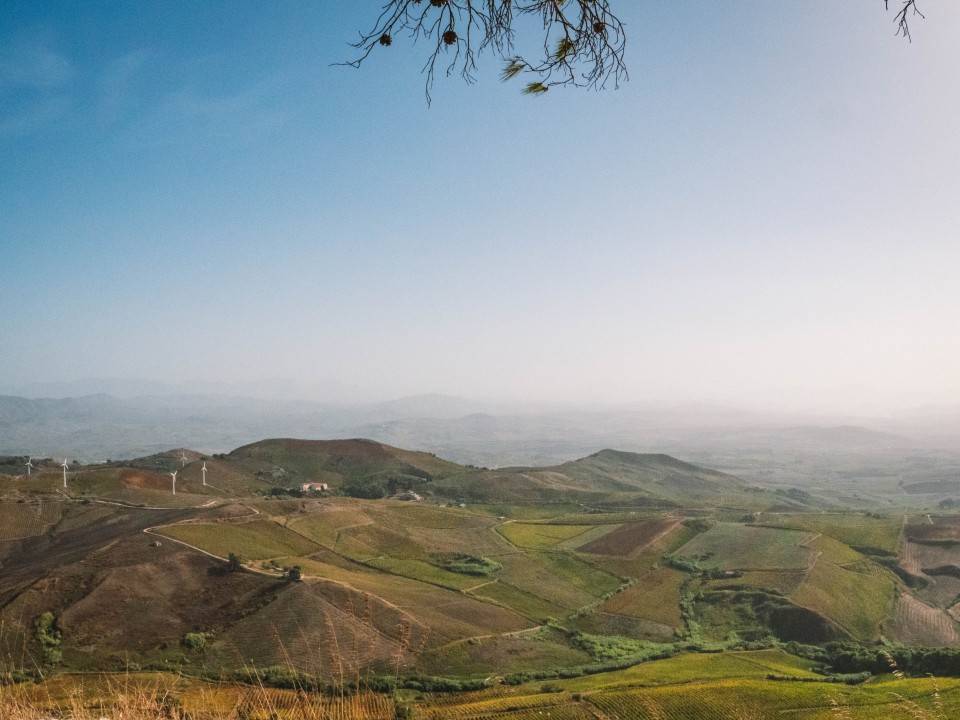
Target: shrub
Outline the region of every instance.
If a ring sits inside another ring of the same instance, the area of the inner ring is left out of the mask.
[[[343,491],[347,496],[363,499],[380,499],[386,496],[386,491],[383,486],[376,482],[368,483],[364,483],[357,481],[353,481],[343,486]]]
[[[707,519],[701,518],[691,518],[683,521],[684,526],[698,533],[702,533],[707,531],[713,527],[713,523]]]
[[[205,633],[199,633],[187,632],[181,640],[181,644],[189,650],[200,651],[206,648],[207,636]]]
[[[60,648],[62,637],[61,631],[57,628],[55,619],[53,615],[50,611],[46,611],[36,618],[34,623],[36,638],[43,650],[45,663],[54,664],[60,662],[62,655]]]
[[[463,553],[455,553],[447,555],[435,555],[431,557],[432,564],[452,572],[477,576],[485,576],[494,574],[502,569],[502,565],[496,561],[483,557],[479,557]]]

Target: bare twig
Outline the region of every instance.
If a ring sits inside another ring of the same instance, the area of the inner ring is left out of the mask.
[[[919,10],[916,4],[916,0],[904,0],[901,8],[894,17],[894,21],[897,25],[897,30],[896,35],[899,35],[912,42],[909,25],[909,18],[913,16],[925,17]],[[886,9],[889,9],[889,0],[884,0]]]
[[[448,76],[458,72],[467,82],[474,82],[478,55],[486,50],[507,64],[501,78],[506,80],[525,72],[536,77],[525,86],[524,92],[538,94],[559,85],[595,88],[616,87],[628,78],[624,58],[626,38],[622,24],[611,8],[611,0],[456,0],[388,0],[371,29],[362,33],[352,46],[360,52],[355,59],[340,64],[358,67],[379,47],[390,47],[397,35],[408,35],[414,42],[423,39],[429,43],[430,50],[424,69],[428,99],[438,69]],[[539,18],[543,25],[542,57],[531,59],[514,54],[514,24],[519,15]]]
[[[359,52],[354,59],[337,64],[358,67],[377,49],[391,47],[397,37],[405,35],[415,42],[422,39],[430,46],[423,70],[426,77],[427,102],[438,71],[448,76],[458,73],[469,83],[475,80],[478,55],[487,51],[505,63],[500,78],[505,81],[524,74],[529,79],[522,89],[525,94],[539,95],[556,86],[567,85],[597,89],[616,87],[629,77],[624,63],[626,40],[623,24],[610,6],[617,0],[386,0],[370,31],[360,33],[357,41],[350,45]],[[523,16],[542,22],[542,49],[531,56],[514,53],[515,21]],[[898,35],[912,42],[910,20],[917,16],[924,18],[915,0],[894,0],[900,6],[894,17]],[[888,11],[891,0],[884,0],[885,7]]]

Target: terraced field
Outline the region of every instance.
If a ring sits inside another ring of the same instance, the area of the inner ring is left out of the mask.
[[[960,634],[957,622],[945,610],[927,605],[906,592],[902,592],[898,600],[894,619],[889,623],[886,634],[893,640],[912,645],[919,645],[935,647],[942,646],[955,646],[960,643]]]
[[[921,599],[942,608],[949,608],[960,599],[960,545],[948,540],[928,540],[921,542],[909,540],[902,545],[901,566],[910,573],[926,579],[927,584],[915,591]],[[929,525],[920,527],[938,528],[942,526]],[[943,537],[943,533],[938,532],[934,537]]]

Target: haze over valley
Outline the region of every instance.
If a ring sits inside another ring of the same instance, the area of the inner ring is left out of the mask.
[[[960,714],[960,265],[960,4],[954,0],[751,2],[611,0],[315,0],[130,3],[34,0],[0,3],[0,720],[944,720]]]

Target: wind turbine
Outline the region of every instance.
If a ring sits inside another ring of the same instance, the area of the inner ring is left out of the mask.
[[[176,477],[179,471],[175,471],[170,473],[172,477],[172,494],[175,495],[176,493]]]
[[[30,475],[33,467],[32,462],[32,457],[28,456],[28,460],[26,464],[27,472],[28,476]]]
[[[67,472],[68,466],[67,457],[62,464],[63,470],[63,487],[67,489]]]
[[[188,459],[183,450],[181,453],[182,468],[183,467],[188,463]]]
[[[206,473],[207,471],[205,462],[203,462],[203,465],[201,470],[202,472],[202,485],[206,487]]]

